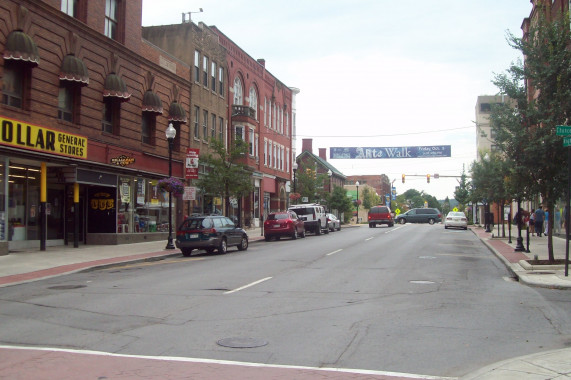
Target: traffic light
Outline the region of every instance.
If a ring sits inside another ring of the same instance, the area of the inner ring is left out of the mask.
[[[402,182],[404,185],[405,181],[405,174],[402,174]]]
[[[427,183],[430,183],[430,174],[427,174]]]

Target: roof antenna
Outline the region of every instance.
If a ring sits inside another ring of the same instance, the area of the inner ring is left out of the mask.
[[[198,11],[184,12],[182,14],[182,23],[191,23],[191,14],[194,13],[202,13],[203,11],[202,7],[201,9],[200,7]],[[188,16],[188,21],[186,18],[187,14]]]

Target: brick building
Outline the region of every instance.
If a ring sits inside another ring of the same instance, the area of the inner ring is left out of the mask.
[[[0,48],[2,52],[0,71],[2,82],[0,157],[0,252],[6,253],[12,249],[72,243],[107,244],[166,239],[168,232],[168,192],[161,190],[157,182],[168,174],[169,152],[165,131],[170,122],[177,131],[172,154],[172,175],[181,178],[186,147],[193,146],[187,116],[190,104],[191,72],[190,65],[142,40],[141,29],[142,0],[96,0],[58,1],[5,0],[0,5]],[[174,212],[172,224],[176,225],[182,216],[181,202],[173,196]]]

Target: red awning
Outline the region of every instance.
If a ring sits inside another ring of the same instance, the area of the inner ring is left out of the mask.
[[[272,193],[276,193],[276,180],[274,179],[265,177],[262,181],[263,183],[263,191],[266,192]]]
[[[84,86],[89,84],[89,77],[87,68],[83,61],[79,58],[73,55],[69,54],[64,57],[60,70],[60,80],[68,81],[77,82]]]

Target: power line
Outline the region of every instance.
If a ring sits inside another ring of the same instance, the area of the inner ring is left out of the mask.
[[[297,137],[304,137],[325,138],[359,138],[382,137],[403,136],[414,135],[432,133],[453,131],[463,129],[471,129],[475,127],[471,126],[469,127],[463,127],[448,129],[437,130],[417,132],[403,133],[392,134],[372,135],[304,135],[298,134]]]

